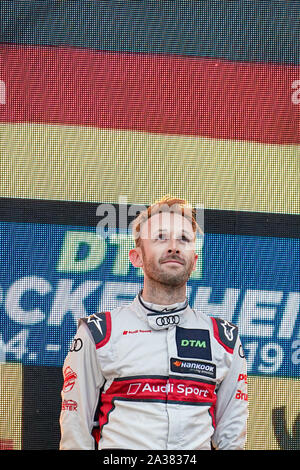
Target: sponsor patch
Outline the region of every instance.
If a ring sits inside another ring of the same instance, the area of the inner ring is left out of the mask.
[[[245,374],[241,373],[240,375],[239,373],[238,381],[243,381],[247,384],[248,383],[247,380],[247,374]]]
[[[210,336],[208,330],[200,329],[188,329],[180,327],[176,327],[176,340],[178,356],[184,358],[190,358],[210,360],[212,359],[210,341]]]
[[[81,338],[74,338],[70,347],[69,351],[72,352],[77,352],[81,350],[83,345],[83,342]]]
[[[238,330],[237,326],[231,323],[224,319],[217,318],[211,317],[213,323],[214,335],[218,342],[224,347],[226,351],[232,354],[234,349],[238,334]],[[243,351],[239,351],[240,353]]]
[[[170,378],[166,377],[136,377],[130,378],[116,378],[101,399],[108,403],[115,398],[119,400],[148,401],[152,401],[187,404],[201,405],[205,403],[212,405],[216,401],[215,387],[214,383],[205,382],[199,379],[194,378],[174,377]]]
[[[72,400],[63,400],[62,405],[62,410],[75,411],[77,411],[77,407],[78,405],[76,401]]]
[[[140,329],[136,330],[125,330],[123,331],[123,335],[137,334],[140,333],[150,333],[153,331],[151,330],[143,330]]]
[[[237,400],[241,400],[248,401],[248,394],[243,392],[241,391],[243,390],[237,390],[235,397]]]
[[[109,341],[111,333],[111,321],[110,312],[101,312],[99,313],[93,314],[87,317],[80,319],[80,322],[84,322],[88,327],[92,335],[96,345],[97,349],[105,345]]]
[[[64,392],[68,392],[72,390],[75,384],[75,382],[77,378],[77,375],[69,366],[65,368],[63,372],[64,379],[63,390]]]
[[[171,358],[170,363],[171,371],[176,373],[185,374],[193,374],[208,377],[212,379],[216,378],[216,364],[209,363],[202,361],[191,360],[187,360],[176,358]]]

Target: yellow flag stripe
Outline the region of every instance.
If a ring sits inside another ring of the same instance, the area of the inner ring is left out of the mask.
[[[161,135],[149,133],[87,127],[34,124],[0,124],[0,163],[1,179],[0,196],[57,200],[118,203],[121,196],[126,197],[128,203],[149,204],[166,193],[186,198],[190,204],[224,210],[255,211],[300,214],[300,171],[299,146],[267,144],[196,137]]]

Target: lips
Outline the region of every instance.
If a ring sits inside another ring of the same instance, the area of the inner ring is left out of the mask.
[[[170,263],[176,263],[182,265],[183,263],[178,260],[172,259],[170,260],[165,261],[161,264]]]

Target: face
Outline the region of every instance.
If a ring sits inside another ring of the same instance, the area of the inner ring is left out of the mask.
[[[137,267],[143,267],[145,281],[148,278],[159,283],[171,286],[183,286],[188,280],[192,271],[196,269],[196,262],[198,257],[195,253],[195,237],[192,225],[186,218],[179,214],[175,213],[164,212],[159,214],[155,214],[142,225],[140,234],[141,240],[141,246],[131,250],[129,254],[131,262]]]

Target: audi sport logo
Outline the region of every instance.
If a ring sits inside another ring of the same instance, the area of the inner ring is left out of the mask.
[[[180,319],[179,315],[163,315],[165,316],[157,317],[156,319],[156,323],[158,326],[175,325],[179,324],[180,320]]]
[[[127,391],[127,395],[134,395],[138,393],[140,389],[142,384],[140,383],[132,383],[134,384],[130,384]]]
[[[183,395],[187,398],[190,394],[195,397],[202,397],[207,398],[209,395],[209,390],[205,388],[201,385],[193,385],[189,386],[183,383],[174,384],[172,383],[159,384],[141,383],[133,383],[129,385],[127,391],[127,395],[138,395],[142,397],[142,393],[159,394],[166,394],[173,393],[177,395]]]

